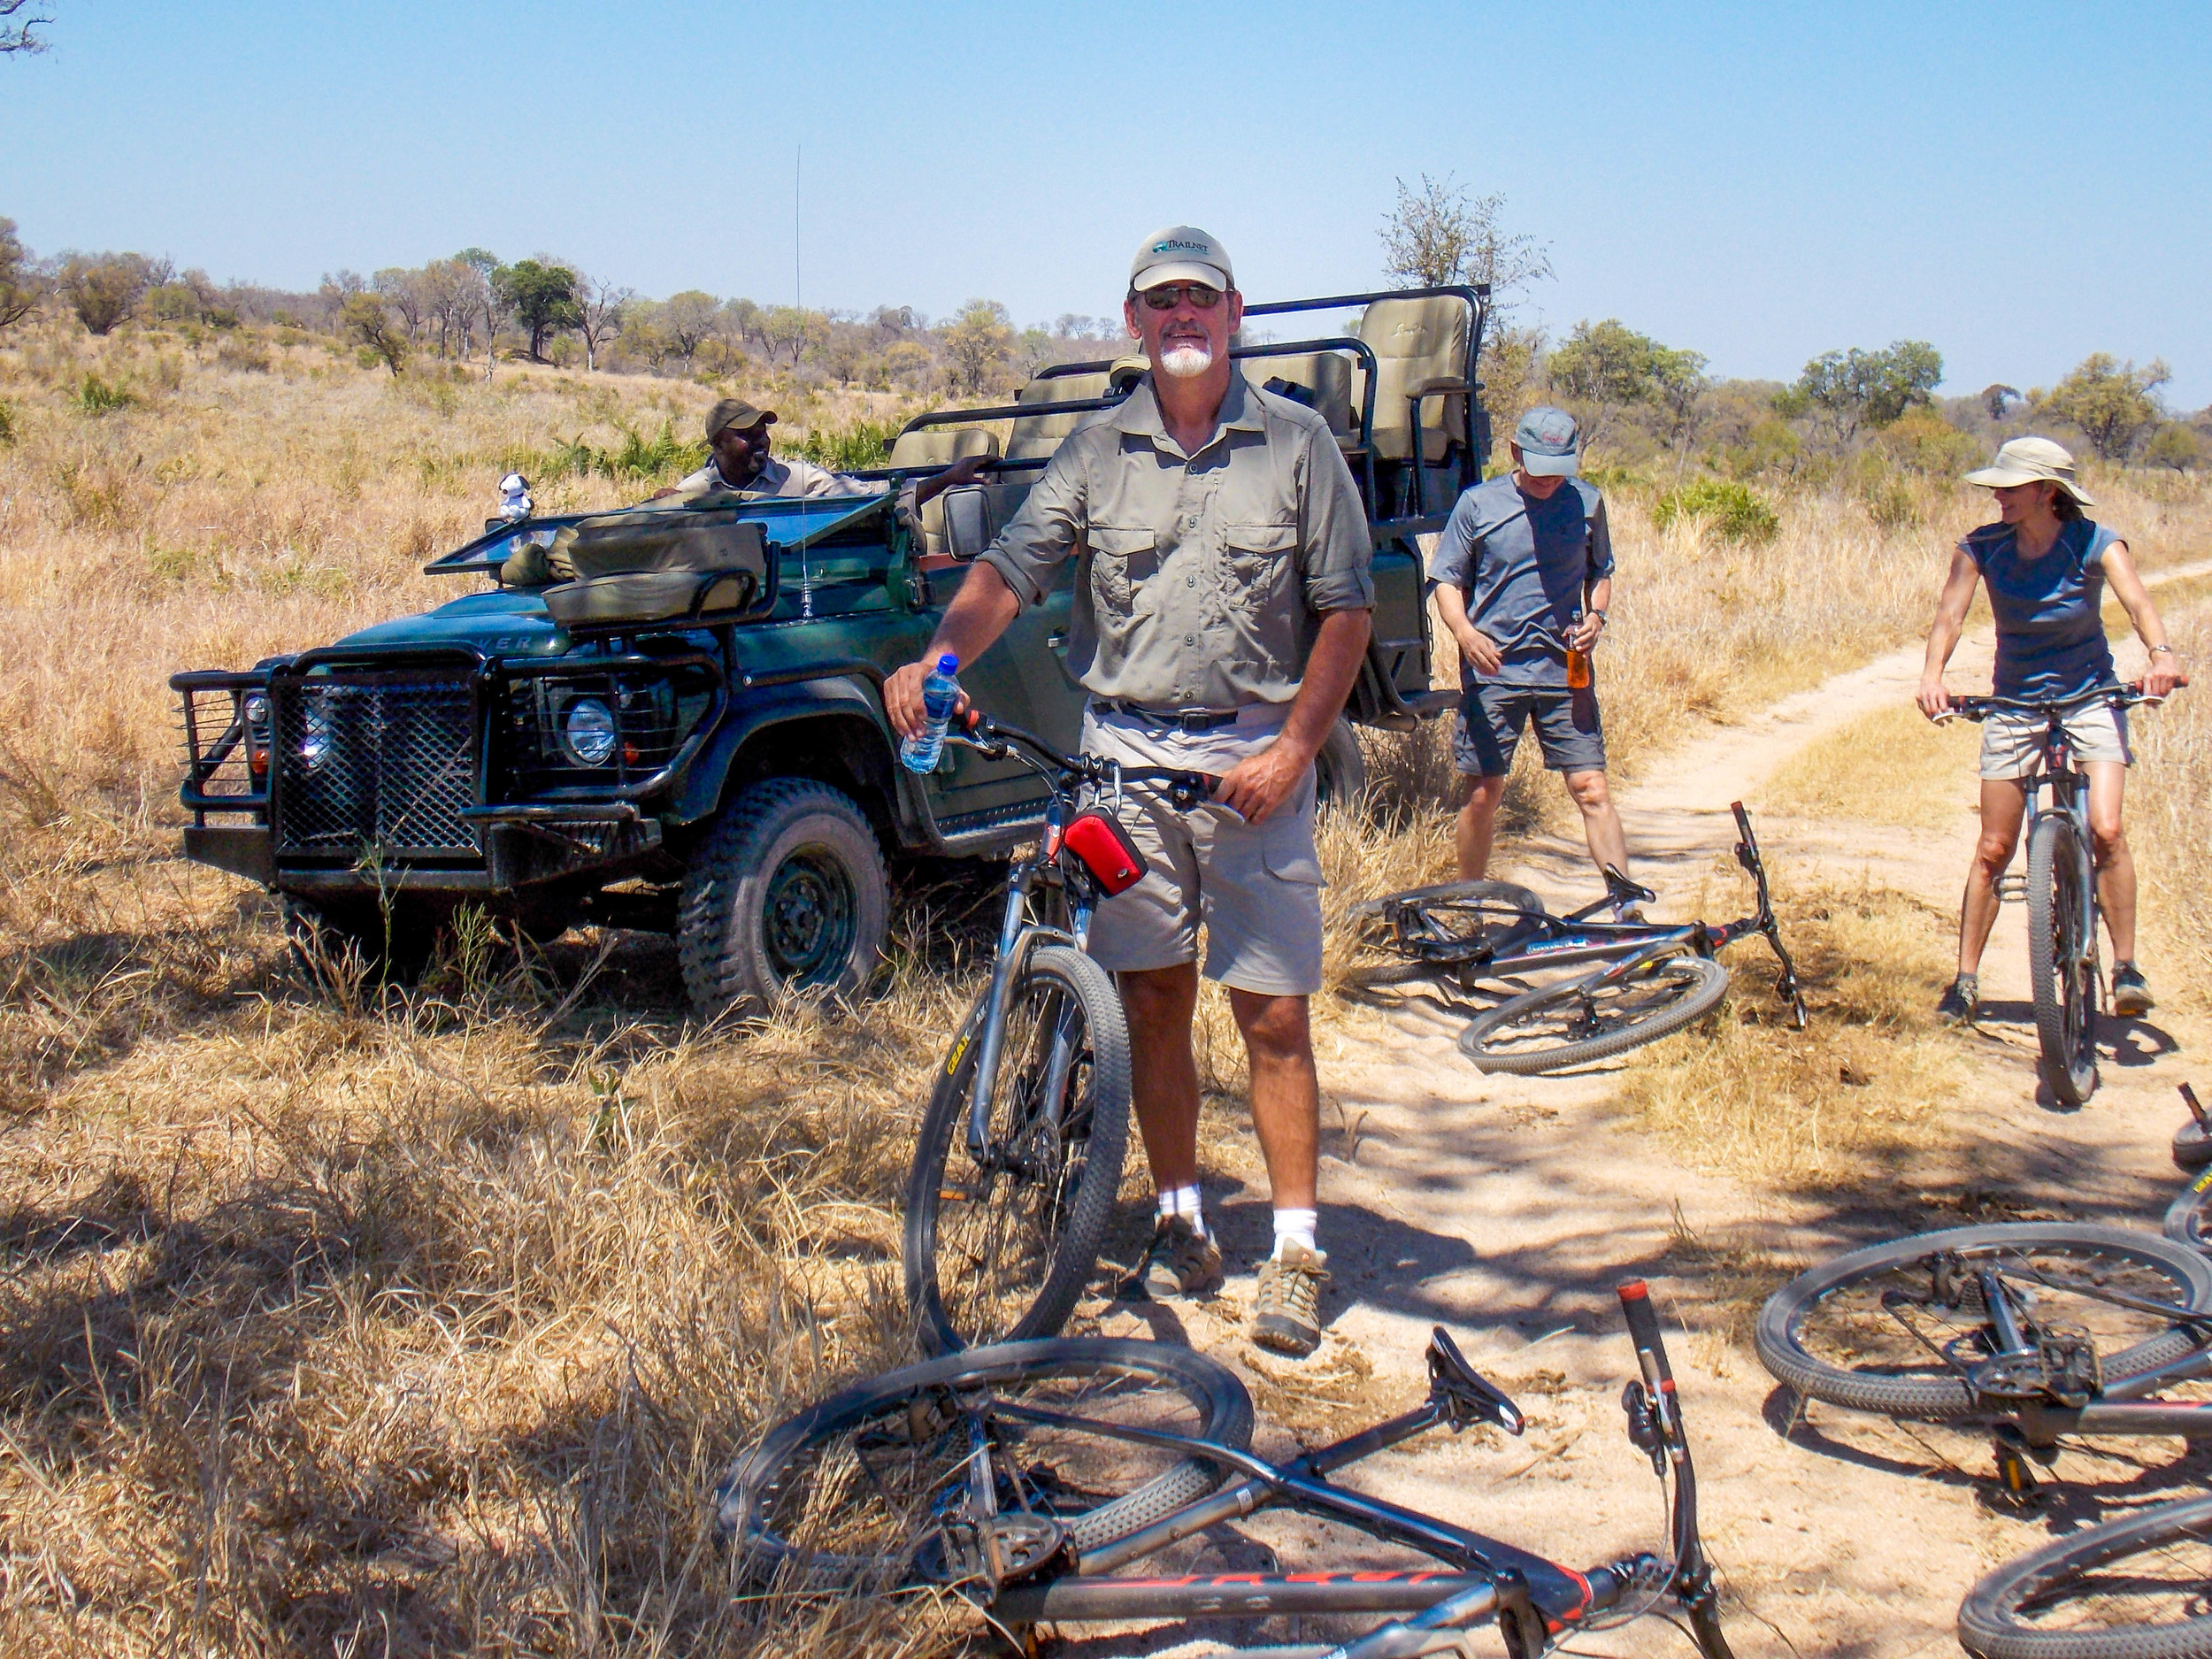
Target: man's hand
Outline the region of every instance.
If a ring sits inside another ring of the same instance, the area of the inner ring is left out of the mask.
[[[940,472],[918,481],[915,487],[914,503],[917,508],[949,489],[973,483],[991,462],[992,457],[981,455],[961,457]]]
[[[1587,653],[1594,645],[1604,629],[1605,618],[1594,611],[1585,613],[1580,621],[1571,626],[1565,634],[1565,643],[1571,649]]]
[[[1494,674],[1502,667],[1502,653],[1497,644],[1470,624],[1464,630],[1455,632],[1455,639],[1463,657],[1479,675],[1486,676]]]
[[[892,724],[902,739],[915,736],[921,731],[926,717],[924,684],[941,653],[933,650],[923,660],[902,666],[887,679],[884,687],[885,708]],[[969,700],[964,689],[957,698],[950,726],[955,729],[961,728],[970,706]]]
[[[1924,716],[1932,720],[1946,712],[1950,708],[1950,698],[1942,679],[1939,676],[1924,680],[1920,686],[1915,701]]]
[[[1214,800],[1233,809],[1248,823],[1261,824],[1294,794],[1314,759],[1314,754],[1288,738],[1279,738],[1274,743],[1239,762],[1224,778],[1215,792]]]

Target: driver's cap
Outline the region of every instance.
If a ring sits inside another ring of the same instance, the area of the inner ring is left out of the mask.
[[[1191,226],[1174,226],[1147,237],[1132,261],[1130,289],[1139,292],[1170,282],[1197,282],[1225,291],[1234,288],[1233,270],[1225,250],[1208,233]]]

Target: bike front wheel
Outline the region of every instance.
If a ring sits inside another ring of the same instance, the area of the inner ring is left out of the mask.
[[[1127,1535],[1215,1489],[1228,1471],[1216,1462],[1112,1436],[1090,1424],[1148,1431],[1247,1450],[1253,1422],[1249,1395],[1225,1366],[1193,1350],[1146,1340],[1047,1339],[969,1349],[865,1380],[781,1423],[733,1469],[718,1494],[718,1522],[763,1575],[782,1571],[787,1587],[879,1592],[964,1578],[960,1525],[991,1516],[1029,1517],[1049,1525],[1011,1525],[1002,1535],[1005,1548],[1050,1548],[1057,1529],[1082,1553]],[[1038,1422],[1023,1412],[1044,1412],[1080,1424]]]
[[[2037,821],[2030,837],[2027,882],[2028,925],[2032,1001],[2044,1072],[2055,1097],[2069,1108],[2083,1105],[2098,1086],[2099,1071],[2095,1044],[2099,990],[2093,913],[2085,885],[2085,857],[2070,819],[2054,813]]]
[[[1010,991],[1003,1039],[981,1154],[969,1143],[968,1122],[988,991],[967,1017],[937,1078],[918,1140],[906,1198],[903,1249],[906,1289],[926,1350],[934,1353],[1055,1333],[1072,1312],[1093,1271],[1122,1174],[1131,1100],[1131,1059],[1125,1017],[1111,978],[1089,957],[1066,946],[1041,946]]]
[[[2000,1567],[1976,1584],[1962,1601],[1958,1617],[1959,1643],[1977,1659],[2212,1659],[2212,1498],[2201,1497],[2159,1507],[2067,1537]]]
[[[1660,958],[1614,980],[1602,972],[1545,986],[1510,1000],[1472,1020],[1458,1039],[1459,1047],[1481,1071],[1524,1075],[1541,1074],[1610,1057],[1689,1025],[1717,1006],[1725,994],[1729,975],[1717,961],[1686,953]]]
[[[1992,1327],[1979,1276],[1984,1269],[1996,1271],[2024,1332],[2081,1333],[2090,1340],[2107,1383],[2131,1377],[2182,1357],[2201,1346],[2197,1334],[2165,1317],[2118,1305],[2097,1294],[2105,1290],[2193,1311],[2212,1308],[2212,1263],[2196,1253],[2146,1233],[2081,1224],[1997,1224],[1915,1235],[1850,1253],[1812,1269],[1772,1294],[1755,1326],[1755,1350],[1771,1374],[1799,1394],[1854,1409],[1904,1418],[1944,1419],[1978,1410],[1978,1394],[1961,1373],[1994,1355]]]

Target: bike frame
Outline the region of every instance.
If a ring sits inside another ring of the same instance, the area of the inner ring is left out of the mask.
[[[1342,1659],[1386,1659],[1434,1650],[1440,1632],[1496,1621],[1511,1659],[1538,1659],[1554,1635],[1617,1607],[1635,1590],[1672,1600],[1688,1614],[1707,1659],[1731,1659],[1717,1622],[1717,1599],[1698,1530],[1695,1479],[1668,1359],[1643,1281],[1618,1287],[1641,1373],[1623,1393],[1631,1442],[1647,1453],[1663,1481],[1671,1473],[1671,1563],[1644,1552],[1578,1571],[1446,1520],[1331,1484],[1327,1475],[1441,1425],[1458,1430],[1479,1419],[1520,1433],[1523,1421],[1510,1401],[1471,1370],[1440,1325],[1429,1348],[1432,1394],[1421,1407],[1279,1465],[1215,1442],[1003,1403],[987,1409],[1005,1420],[1073,1429],[1184,1453],[1233,1471],[1242,1478],[1123,1539],[1086,1554],[1070,1570],[999,1586],[984,1607],[1002,1624],[1207,1616],[1259,1618],[1282,1614],[1416,1611],[1417,1617],[1385,1625],[1336,1649]],[[1117,1577],[1114,1571],[1205,1529],[1269,1509],[1287,1509],[1427,1554],[1445,1566],[1406,1571],[1199,1574],[1162,1578]],[[987,1458],[987,1439],[979,1436],[979,1456]]]
[[[994,758],[1015,758],[1043,778],[1049,792],[1041,838],[1033,853],[1016,860],[1009,873],[999,936],[989,981],[965,1132],[967,1150],[979,1167],[997,1167],[1002,1156],[991,1144],[988,1130],[1012,989],[1033,951],[1041,944],[1064,944],[1084,950],[1101,891],[1079,859],[1068,854],[1064,836],[1076,790],[1087,785],[1107,787],[1117,808],[1125,781],[1161,781],[1169,785],[1177,801],[1210,789],[1216,780],[1209,774],[1150,768],[1133,770],[1095,757],[1062,754],[1031,733],[991,721],[978,712],[966,731],[948,731],[947,739],[977,749]],[[1072,1031],[1065,1019],[1053,1036],[1043,1098],[1056,1122],[1066,1074],[1075,1063]]]

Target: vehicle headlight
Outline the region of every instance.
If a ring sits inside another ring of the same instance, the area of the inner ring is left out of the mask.
[[[242,716],[250,728],[258,731],[266,729],[271,716],[271,707],[267,695],[259,692],[248,693],[242,703]]]
[[[597,767],[606,764],[613,753],[618,735],[615,719],[606,703],[595,698],[580,698],[570,704],[563,716],[562,745],[571,758],[582,766]]]
[[[327,758],[332,746],[332,723],[329,710],[319,697],[307,702],[297,751],[298,759],[304,769],[312,772],[319,770]]]

